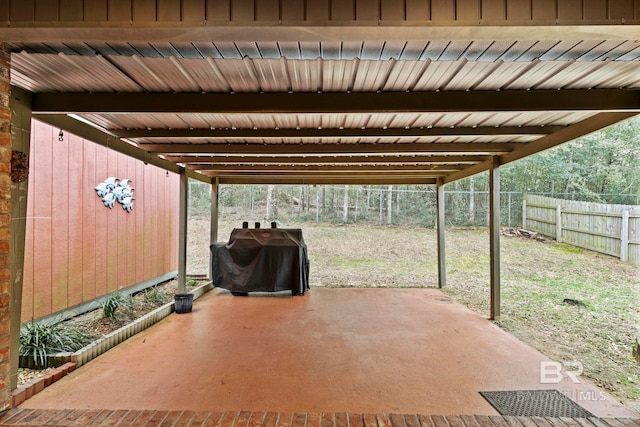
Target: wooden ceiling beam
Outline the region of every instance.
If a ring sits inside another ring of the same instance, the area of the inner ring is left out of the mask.
[[[123,113],[129,114],[142,113],[195,113],[240,114],[265,113],[272,114],[360,114],[414,113],[556,111],[629,111],[640,112],[640,89],[575,89],[571,90],[540,90],[472,91],[410,92],[306,93],[243,93],[239,94],[213,93],[34,93],[33,98],[33,112],[42,114]]]
[[[108,129],[112,133],[121,138],[133,139],[138,138],[148,139],[153,138],[204,138],[208,139],[249,138],[359,138],[372,137],[391,138],[437,136],[468,136],[527,135],[547,135],[560,130],[565,126],[482,126],[478,127],[444,127],[388,128],[342,129],[315,129],[311,128],[297,129]]]
[[[398,155],[338,156],[219,156],[167,156],[166,159],[172,162],[177,163],[187,164],[191,166],[200,165],[210,165],[221,164],[225,165],[236,164],[311,164],[325,163],[344,164],[375,163],[388,164],[405,163],[438,164],[444,163],[449,164],[473,164],[487,160],[488,156],[466,155],[440,156],[424,155]]]
[[[347,154],[359,155],[370,154],[382,154],[386,155],[416,153],[425,154],[433,153],[441,155],[448,154],[470,154],[474,155],[491,154],[502,154],[510,152],[525,145],[524,143],[388,143],[376,144],[370,143],[348,144],[243,144],[137,144],[140,148],[150,153],[163,154],[167,155],[174,154],[178,155],[183,154],[189,155],[198,154],[213,154],[224,155],[228,154],[243,155],[316,155]]]
[[[265,172],[282,174],[287,173],[316,173],[320,174],[325,173],[384,173],[395,172],[399,173],[414,172],[418,172],[427,174],[436,173],[441,176],[443,172],[453,172],[461,170],[466,166],[458,165],[409,165],[405,164],[387,165],[299,165],[282,164],[277,165],[251,164],[247,165],[189,165],[188,168],[210,175],[207,172],[217,172],[224,173],[228,172],[249,173],[256,172],[261,173]]]
[[[254,175],[250,176],[227,176],[219,177],[219,184],[284,184],[297,185],[301,184],[312,185],[427,185],[436,183],[436,178],[419,176],[397,176],[399,177],[381,175],[377,176],[324,176],[320,177],[300,176],[273,176]]]

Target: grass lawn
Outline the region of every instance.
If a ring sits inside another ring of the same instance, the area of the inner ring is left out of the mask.
[[[615,258],[552,242],[540,242],[518,237],[501,237],[502,316],[498,325],[556,361],[578,361],[584,365],[584,377],[637,409],[640,401],[640,367],[632,357],[632,342],[640,327],[640,266],[622,263]],[[282,225],[288,227],[302,228],[311,263],[310,286],[346,287],[437,287],[436,233],[433,229],[398,227],[335,226],[303,223]],[[446,229],[447,285],[444,292],[482,315],[488,315],[489,301],[489,233],[487,229]],[[193,218],[189,224],[188,273],[206,273],[208,266],[208,220]],[[240,224],[220,223],[219,240],[225,241],[233,227]],[[580,301],[578,305],[564,303],[565,298]]]

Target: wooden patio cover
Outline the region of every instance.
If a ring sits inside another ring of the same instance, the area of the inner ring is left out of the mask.
[[[31,117],[182,175],[184,190],[188,176],[217,186],[221,183],[373,184],[437,184],[440,201],[445,184],[489,169],[492,194],[491,244],[492,318],[499,316],[499,166],[558,145],[640,113],[640,0],[58,0],[0,0],[0,39],[10,46],[14,129],[27,134]],[[443,227],[439,227],[440,284],[445,278]],[[14,138],[14,150],[28,151],[28,138]],[[443,224],[445,207],[439,202],[438,219]],[[182,244],[180,261],[183,265],[187,244]]]

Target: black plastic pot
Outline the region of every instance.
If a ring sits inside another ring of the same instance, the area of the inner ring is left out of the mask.
[[[193,294],[189,293],[185,293],[183,294],[177,294],[174,296],[175,306],[175,312],[179,314],[186,313],[190,313],[192,310]]]

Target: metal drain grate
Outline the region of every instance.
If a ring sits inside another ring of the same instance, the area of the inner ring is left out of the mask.
[[[557,390],[522,390],[518,391],[501,391],[479,392],[501,415],[520,416],[563,417],[579,418],[594,417],[591,413],[580,406],[565,395]]]

